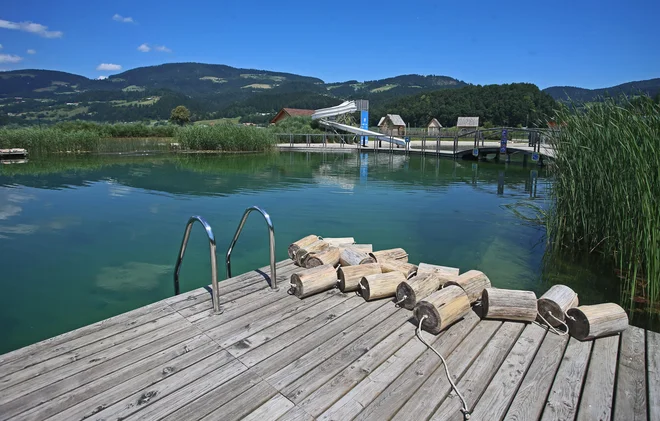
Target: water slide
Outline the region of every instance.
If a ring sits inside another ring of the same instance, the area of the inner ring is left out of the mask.
[[[404,146],[405,148],[406,143],[404,139],[388,136],[380,133],[328,120],[326,119],[340,115],[357,111],[357,106],[354,101],[346,101],[337,106],[316,110],[312,117],[315,120],[320,120],[319,124],[362,136],[368,136],[373,137],[380,141],[391,142],[399,146]]]

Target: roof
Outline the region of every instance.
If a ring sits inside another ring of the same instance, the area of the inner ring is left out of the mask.
[[[478,127],[479,125],[479,117],[458,117],[457,126],[458,127]]]
[[[314,114],[315,110],[300,109],[290,108],[282,108],[271,121],[271,124],[275,123],[287,116],[291,117],[300,116],[310,116]]]
[[[288,108],[284,108],[281,110],[285,112],[290,116],[310,116],[314,114],[315,110],[300,109]]]
[[[434,118],[428,123],[427,127],[436,127],[441,128],[443,127],[436,118]]]
[[[388,114],[384,117],[381,117],[378,124],[379,127],[385,124],[385,123],[388,119],[392,125],[395,126],[405,126],[405,122],[403,120],[399,115],[395,114]]]

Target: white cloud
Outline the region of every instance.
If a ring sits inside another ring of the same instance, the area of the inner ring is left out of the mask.
[[[118,14],[116,14],[111,18],[115,21],[125,23],[135,23],[132,17],[124,17]]]
[[[148,52],[152,49],[151,48],[148,44],[144,43],[137,48],[138,51],[143,52]]]
[[[36,34],[46,38],[59,38],[63,36],[63,31],[48,31],[48,27],[40,24],[28,21],[22,22],[13,22],[5,20],[0,19],[0,28],[18,30],[22,31]]]
[[[102,75],[97,78],[95,79],[99,80],[103,80],[108,79],[108,76],[104,75]]]
[[[122,65],[107,63],[103,63],[98,65],[96,69],[102,71],[117,71],[122,69]]]
[[[170,53],[173,51],[171,49],[165,46],[157,46],[157,45],[153,47],[156,51]]]
[[[32,54],[30,55],[36,54],[36,50],[32,49],[28,49],[27,52],[27,54]]]
[[[0,63],[17,63],[23,60],[23,58],[19,56],[15,55],[7,54],[0,54]]]

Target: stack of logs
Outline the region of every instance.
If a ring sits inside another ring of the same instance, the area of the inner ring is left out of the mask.
[[[435,335],[462,318],[469,312],[474,304],[480,304],[482,318],[542,323],[553,329],[565,327],[575,339],[589,340],[623,331],[628,325],[628,316],[620,306],[610,303],[578,307],[578,295],[566,285],[554,285],[537,300],[534,292],[493,288],[488,277],[478,270],[472,270],[459,274],[459,269],[423,263],[415,265],[408,262],[408,255],[402,247],[374,252],[371,244],[356,244],[354,238],[324,238],[314,235],[310,235],[291,244],[288,249],[289,257],[303,269],[292,274],[290,292],[301,299],[337,287],[343,292],[356,292],[368,301],[378,299],[394,297],[396,305],[412,311],[417,321],[422,320],[422,327]]]

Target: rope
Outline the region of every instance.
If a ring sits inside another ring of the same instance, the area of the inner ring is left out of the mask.
[[[452,388],[460,399],[462,403],[462,407],[461,411],[463,414],[465,420],[469,420],[471,413],[469,410],[465,399],[453,381],[448,369],[446,361],[442,355],[427,342],[423,338],[421,334],[422,332],[422,324],[425,318],[429,317],[425,315],[420,320],[416,332],[417,337],[441,359],[447,377],[450,383]]]
[[[407,299],[407,295],[403,295],[403,297],[399,300],[395,302],[395,306],[398,307],[399,307],[399,305]]]
[[[296,288],[294,284],[290,284],[290,288],[287,291],[288,294],[290,295],[294,295],[296,290]]]
[[[556,334],[560,336],[564,336],[568,334],[568,327],[563,321],[558,319],[550,312],[548,312],[549,316],[560,322],[566,329],[564,332],[559,331],[552,326],[538,311],[537,313],[539,317],[540,317],[550,330],[551,330]]]

